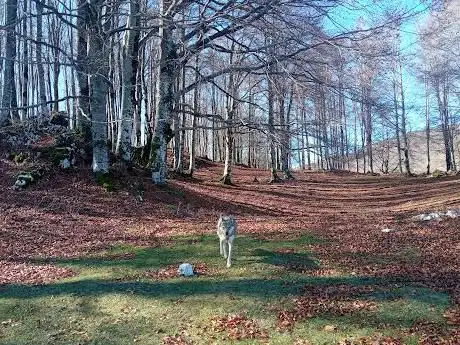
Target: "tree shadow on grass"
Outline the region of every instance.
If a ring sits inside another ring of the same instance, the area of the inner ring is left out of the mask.
[[[323,278],[305,276],[299,277],[295,280],[262,278],[242,279],[231,279],[221,280],[209,278],[179,278],[163,281],[118,281],[99,279],[61,282],[53,284],[32,286],[19,284],[5,285],[0,285],[0,298],[20,298],[24,299],[67,295],[80,296],[100,296],[110,294],[119,294],[136,295],[154,298],[166,299],[197,295],[210,295],[229,294],[257,298],[292,296],[303,294],[302,287],[306,284],[328,285],[333,284],[377,284],[383,282],[374,278],[357,279],[351,278]]]
[[[99,279],[94,279],[65,282],[55,284],[35,286],[21,285],[8,285],[0,286],[0,300],[7,299],[27,300],[39,298],[71,297],[80,298],[91,298],[114,295],[118,295],[148,298],[167,301],[182,299],[186,297],[200,297],[205,304],[208,299],[214,300],[220,296],[232,296],[236,298],[248,298],[261,301],[271,301],[275,299],[292,298],[310,295],[303,290],[306,285],[310,286],[315,285],[319,291],[337,286],[341,289],[345,286],[350,288],[350,300],[365,300],[377,302],[379,306],[375,311],[365,312],[356,311],[356,317],[349,313],[350,322],[356,324],[371,324],[375,325],[388,324],[409,326],[426,312],[434,315],[439,314],[449,305],[449,299],[447,294],[415,286],[410,284],[397,286],[381,279],[366,277],[310,277],[306,275],[295,280],[262,278],[217,280],[208,277],[175,279],[166,281],[114,281]],[[358,287],[369,287],[376,288],[377,292],[355,292]],[[327,313],[317,315],[321,317],[333,321],[339,316]],[[338,296],[330,295],[332,301]],[[286,307],[291,308],[289,302]]]
[[[287,270],[298,272],[304,272],[308,270],[318,269],[320,267],[317,260],[316,260],[308,253],[289,252],[275,251],[271,251],[259,248],[254,250],[254,255],[258,256],[263,263],[276,266],[283,268]]]
[[[172,238],[167,245],[157,247],[143,248],[127,245],[118,245],[110,247],[106,250],[91,256],[72,258],[18,258],[17,261],[35,264],[52,264],[79,268],[84,267],[99,269],[119,267],[137,270],[158,269],[168,265],[186,262],[214,263],[220,261],[219,250],[219,243],[215,235],[201,235],[199,236],[181,236]],[[289,240],[281,240],[275,241],[242,236],[235,241],[234,262],[237,266],[245,266],[255,263],[260,263],[283,267],[287,269],[301,268],[308,269],[320,268],[310,253],[291,252],[292,248],[322,242],[319,238],[308,234]]]

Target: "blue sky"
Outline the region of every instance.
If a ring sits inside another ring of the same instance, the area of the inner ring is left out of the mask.
[[[424,114],[424,92],[423,85],[410,73],[407,63],[414,61],[414,55],[417,51],[419,42],[417,33],[418,27],[426,18],[428,14],[427,8],[429,2],[417,0],[401,0],[393,1],[371,0],[348,0],[348,2],[332,11],[330,15],[331,21],[327,26],[332,31],[346,31],[353,30],[359,20],[370,26],[375,22],[379,22],[388,10],[393,14],[395,10],[401,12],[417,13],[418,14],[404,20],[401,27],[400,36],[401,37],[400,50],[406,60],[403,75],[403,79],[408,117],[408,130],[418,130],[423,129],[425,125]]]

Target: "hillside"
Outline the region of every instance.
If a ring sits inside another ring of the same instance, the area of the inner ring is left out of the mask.
[[[411,168],[412,172],[418,174],[426,173],[427,165],[427,158],[426,135],[425,131],[408,132],[409,149]],[[390,139],[390,140],[377,143],[373,149],[375,171],[380,172],[385,169],[382,166],[384,158],[389,157],[389,171],[399,172],[399,168],[397,168],[398,162],[397,146],[396,139]],[[444,144],[441,131],[436,130],[432,130],[430,134],[430,148],[431,172],[437,169],[442,171],[446,171]],[[457,132],[457,139],[454,144],[455,150],[455,158],[457,165],[460,164],[460,139]],[[363,159],[359,158],[359,168],[362,173],[363,170]],[[352,160],[351,165],[354,170],[356,166],[356,161]],[[404,171],[404,162],[403,169]]]

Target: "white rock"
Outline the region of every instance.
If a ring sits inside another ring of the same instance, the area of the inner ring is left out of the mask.
[[[438,212],[434,212],[432,213],[426,214],[424,213],[413,217],[414,220],[423,221],[428,221],[438,219],[440,219],[443,214]]]
[[[429,215],[425,214],[420,214],[415,216],[414,215],[413,219],[418,221],[422,221],[426,219],[425,218]]]
[[[430,220],[440,219],[442,215],[443,214],[438,212],[434,212],[429,214],[426,220]],[[429,219],[428,218],[429,216]]]
[[[178,269],[178,274],[181,276],[187,277],[192,276],[194,275],[193,270],[193,268],[191,264],[187,263],[184,263],[180,265]]]
[[[24,180],[18,179],[17,181],[16,179],[15,186],[18,187],[23,187],[27,184],[26,180]]]
[[[453,210],[448,210],[445,215],[448,217],[452,218],[456,218],[460,216],[460,210],[458,209],[451,209]]]
[[[381,230],[381,232],[386,233],[394,232],[397,230],[389,228],[385,228]]]
[[[60,161],[60,166],[64,169],[69,169],[71,167],[71,163],[70,163],[69,159],[65,158],[65,159]]]

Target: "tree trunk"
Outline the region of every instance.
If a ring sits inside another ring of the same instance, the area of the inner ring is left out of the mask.
[[[307,168],[308,170],[312,170],[311,159],[310,147],[309,138],[309,134],[307,129],[307,125],[306,123],[303,125],[305,129],[304,133],[305,137],[305,143],[307,151]],[[303,169],[305,169],[305,165],[304,158],[302,163],[303,165]]]
[[[190,176],[194,176],[193,175],[195,169],[196,143],[196,131],[197,119],[200,111],[199,106],[199,86],[197,86],[194,91],[194,101],[193,108],[194,112],[192,122],[191,140],[190,147],[189,167],[188,172]],[[196,71],[195,80],[198,80],[200,75],[198,71],[199,63],[198,54],[196,57]]]
[[[361,119],[360,123],[361,141],[362,152],[363,160],[363,173],[367,173],[367,168],[366,147],[366,143],[365,145],[366,137],[366,128],[365,109],[365,105],[364,101],[362,102],[361,103]]]
[[[253,148],[254,136],[253,132],[250,127],[248,130],[248,142],[247,159],[247,163],[248,167],[252,167],[254,165],[253,162],[254,159],[252,153]],[[248,116],[248,121],[251,126],[254,119],[254,94],[251,86],[250,85],[249,95]]]
[[[407,176],[412,176],[412,173],[410,167],[409,151],[409,147],[406,126],[406,120],[405,99],[403,83],[402,76],[402,68],[400,63],[400,80],[401,108],[402,112],[401,113],[401,131],[403,136],[404,146],[404,162]]]
[[[87,48],[89,39],[88,34],[89,6],[88,2],[85,0],[79,0],[78,5],[78,16],[77,21],[78,31],[77,56],[76,63],[78,68],[77,73],[79,88],[78,111],[76,120],[78,128],[83,135],[89,139],[91,127],[91,119],[89,102],[90,94],[88,75],[88,56]]]
[[[186,137],[186,132],[184,128],[180,133],[176,132],[175,139],[175,171],[179,173],[183,173],[184,163],[183,154]],[[181,100],[181,106],[177,108],[182,110],[182,115],[179,121],[179,114],[175,117],[178,125],[185,128],[186,124],[186,95],[182,93]],[[182,66],[181,70],[181,74],[180,81],[182,89],[185,89],[186,84],[185,80],[186,80],[185,66]],[[183,32],[183,37],[185,34]]]
[[[356,164],[356,172],[359,173],[359,165],[358,146],[358,142],[357,125],[357,121],[358,113],[356,110],[356,104],[357,103],[353,102],[353,112],[355,116],[354,117],[354,153]]]
[[[6,0],[6,32],[5,55],[5,60],[3,80],[3,93],[0,114],[0,126],[5,126],[9,124],[11,120],[10,112],[13,104],[13,99],[15,96],[15,90],[14,86],[15,80],[14,64],[16,57],[16,43],[15,28],[17,17],[17,0]]]
[[[298,123],[297,128],[298,133],[297,134],[297,144],[300,149],[298,151],[298,159],[300,166],[301,170],[305,170],[305,148],[306,146],[305,141],[306,131],[304,128],[305,124],[304,120],[305,116],[304,113],[305,111],[303,103],[299,110],[298,108],[297,111],[297,119]],[[308,139],[307,138],[307,143],[308,143]],[[308,144],[307,145],[308,148]]]
[[[91,97],[90,101],[92,126],[93,162],[92,164],[93,172],[98,173],[108,173],[109,167],[107,140],[107,126],[106,99],[108,87],[106,80],[108,73],[107,61],[108,61],[105,44],[105,38],[101,22],[102,4],[102,0],[95,1],[90,4],[88,20],[89,37],[88,60],[89,60]]]
[[[131,0],[129,3],[129,17],[127,23],[128,30],[125,32],[123,48],[122,81],[122,102],[121,117],[115,153],[120,156],[122,160],[128,163],[131,162],[132,154],[133,121],[136,103],[136,86],[138,65],[139,33],[137,29],[132,29],[138,27],[139,11],[139,0]]]
[[[156,91],[156,110],[154,130],[152,140],[150,163],[152,170],[152,182],[158,185],[162,185],[166,183],[167,173],[167,144],[171,138],[171,129],[170,122],[172,117],[173,105],[173,92],[175,76],[176,60],[176,49],[173,40],[172,18],[173,16],[171,12],[166,16],[165,14],[171,5],[172,0],[162,0],[160,3],[160,11],[161,15],[159,31],[160,45],[158,74],[159,78]]]
[[[227,125],[225,141],[225,157],[224,172],[221,180],[223,184],[230,185],[232,184],[232,167],[233,161],[234,139],[233,125],[234,117],[237,106],[236,100],[237,92],[237,88],[236,84],[234,80],[234,72],[231,72],[229,76],[229,85],[230,95],[227,95]],[[233,65],[234,54],[233,51],[230,55],[230,65]],[[234,42],[232,45],[232,52],[234,48]]]
[[[448,136],[450,154],[451,154],[452,169],[453,171],[457,171],[456,163],[455,161],[454,138],[454,130],[452,120],[450,115],[449,106],[449,91],[448,76],[446,76],[446,79],[444,85],[444,91],[443,95],[444,101],[443,100],[444,105],[446,120],[446,125]]]
[[[443,135],[443,139],[445,152],[446,170],[448,171],[452,170],[452,163],[450,150],[448,130],[446,120],[447,117],[446,104],[444,103],[445,97],[441,97],[440,82],[438,78],[435,82],[436,97],[437,99],[441,122],[441,126]],[[443,90],[445,93],[445,88],[443,85]]]
[[[371,173],[374,173],[373,160],[373,152],[372,139],[373,129],[372,125],[371,108],[370,104],[367,104],[365,108],[366,110],[366,144],[368,155],[368,160],[369,168]]]
[[[429,102],[428,85],[427,76],[425,76],[424,81],[425,81],[424,86],[425,84],[425,110],[426,130],[426,137],[427,157],[427,176],[428,174],[429,176],[431,167],[430,166],[431,161],[430,150],[430,125]]]
[[[39,115],[43,116],[43,115],[47,113],[48,108],[46,103],[47,101],[46,95],[45,78],[45,74],[42,61],[42,47],[41,43],[43,39],[42,24],[42,18],[43,8],[40,2],[36,2],[37,16],[37,24],[36,28],[37,34],[36,57],[36,58],[39,63],[37,64],[38,92],[38,99],[40,104],[39,109]]]
[[[215,84],[211,85],[211,110],[213,115],[212,118],[212,161],[215,162],[217,158],[217,151],[219,146],[218,143],[218,134],[215,128],[216,121],[215,116],[216,115],[218,110],[216,96],[216,89]]]
[[[23,72],[23,77],[22,86],[23,84],[22,93],[22,106],[25,107],[23,111],[23,116],[22,114],[23,119],[28,119],[28,110],[27,108],[29,104],[29,92],[28,94],[29,88],[29,47],[28,40],[24,39],[23,42],[23,57],[24,61]],[[27,24],[27,20],[23,20],[23,35],[28,38]],[[23,9],[24,13],[28,13],[28,1],[24,1],[24,5]]]
[[[281,181],[277,173],[277,159],[275,141],[274,113],[274,90],[273,81],[270,79],[275,75],[270,75],[267,81],[268,85],[268,132],[269,136],[268,138],[269,142],[270,160],[270,183],[276,183]]]
[[[292,87],[289,96],[288,106],[285,114],[284,105],[284,97],[280,104],[280,124],[282,131],[282,142],[281,149],[282,163],[282,167],[283,175],[284,179],[294,179],[290,170],[290,149],[291,151],[290,142],[291,138],[290,129],[290,115],[292,106],[293,96],[293,89]]]
[[[52,17],[52,19],[50,27],[53,33],[51,35],[53,47],[52,49],[53,57],[53,77],[52,81],[53,87],[53,97],[52,95],[53,103],[53,110],[54,114],[59,112],[59,77],[61,65],[60,60],[60,52],[59,47],[63,42],[61,38],[61,22]],[[50,89],[50,96],[51,94],[51,87]]]
[[[399,119],[399,109],[397,97],[397,84],[395,78],[393,81],[393,99],[395,111],[395,128],[397,144],[398,164],[399,169],[401,174],[403,173],[402,167],[402,163],[401,150],[402,152],[400,136]]]

